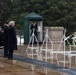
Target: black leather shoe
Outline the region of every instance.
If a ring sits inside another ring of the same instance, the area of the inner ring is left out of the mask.
[[[3,56],[4,58],[8,58],[8,56]]]
[[[9,60],[13,60],[13,58],[8,58]]]

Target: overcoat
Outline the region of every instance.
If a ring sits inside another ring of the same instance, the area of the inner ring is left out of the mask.
[[[0,31],[0,46],[4,46],[4,36],[2,31]]]
[[[9,26],[9,50],[17,50],[17,41],[15,28],[11,26]]]
[[[9,35],[8,32],[9,34],[9,28],[6,24],[4,27],[4,48],[10,49],[9,48],[9,37],[8,39]]]

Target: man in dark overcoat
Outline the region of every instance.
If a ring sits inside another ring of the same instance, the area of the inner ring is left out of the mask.
[[[34,42],[32,43],[36,44],[37,43],[36,39],[38,37],[37,35],[38,33],[37,32],[38,30],[37,25],[35,21],[34,20],[30,27],[31,31],[31,36],[33,32],[34,34],[36,37],[36,38],[34,37]]]
[[[2,28],[0,26],[0,47],[1,49],[3,45],[4,47],[4,38]]]
[[[9,45],[9,26],[7,21],[4,25],[4,57],[6,57],[7,59],[8,55]]]
[[[17,41],[15,29],[13,25],[14,24],[13,21],[12,21],[9,27],[9,37],[10,35],[9,40],[9,52],[8,57],[9,59],[13,59],[13,54],[14,50],[17,50]]]

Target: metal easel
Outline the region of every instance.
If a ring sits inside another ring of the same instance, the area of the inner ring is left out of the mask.
[[[51,59],[52,59],[52,63],[53,63],[53,53],[52,53],[53,52],[53,43],[49,36],[48,36],[48,29],[46,29],[46,33],[41,48],[40,48],[40,56],[41,56],[41,59],[43,61],[45,60],[45,62],[50,62]],[[47,71],[48,71],[46,68],[44,68],[45,70],[46,75],[47,75]],[[49,60],[49,61],[48,60]]]
[[[38,61],[39,51],[39,42],[37,38],[34,33],[34,29],[33,28],[33,32],[30,38],[29,43],[27,47],[27,50],[26,50],[28,58],[37,59]],[[36,65],[31,65],[32,70],[34,70],[35,66]]]

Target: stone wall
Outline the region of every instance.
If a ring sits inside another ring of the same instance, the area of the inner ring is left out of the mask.
[[[53,42],[53,50],[56,51],[57,51],[60,44],[61,38],[62,40],[64,28],[62,27],[46,27],[44,28],[49,30],[49,34],[48,32],[49,36]],[[60,50],[63,50],[63,42],[60,48]]]

